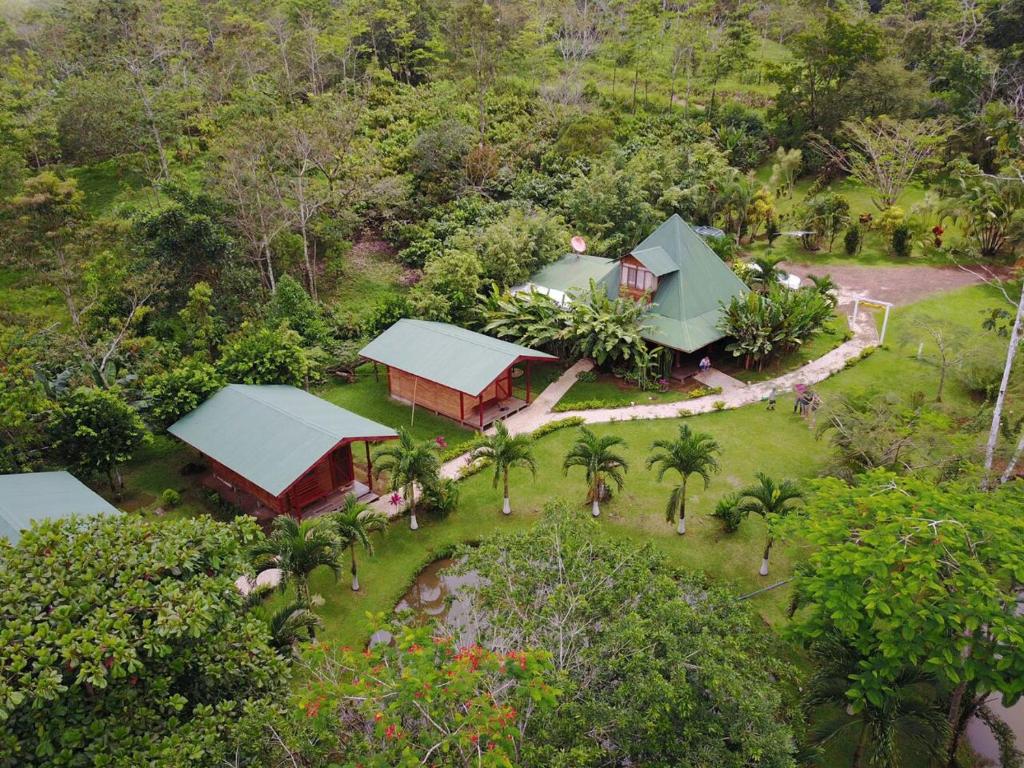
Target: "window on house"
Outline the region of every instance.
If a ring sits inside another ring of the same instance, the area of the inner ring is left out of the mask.
[[[621,276],[620,281],[621,285],[643,292],[652,293],[656,290],[657,280],[653,273],[644,268],[628,265],[623,265],[621,271]]]

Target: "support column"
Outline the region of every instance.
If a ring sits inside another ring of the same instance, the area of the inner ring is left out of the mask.
[[[478,396],[479,423],[480,431],[483,431],[484,422],[483,399],[482,394]]]
[[[465,422],[464,399],[464,393],[459,390],[460,410],[460,422]]]
[[[366,454],[368,486],[369,491],[372,492],[373,488],[372,484],[373,480],[372,475],[372,466],[370,446],[369,441],[364,441],[365,450]]]
[[[526,395],[526,401],[528,405],[531,401],[531,372],[530,361],[526,360],[525,363]]]

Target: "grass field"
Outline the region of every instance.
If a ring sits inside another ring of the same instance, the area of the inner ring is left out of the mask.
[[[691,485],[688,534],[679,538],[662,514],[670,486],[657,484],[643,466],[651,441],[674,436],[681,420],[625,421],[595,425],[597,433],[623,436],[631,467],[624,490],[605,508],[602,522],[615,537],[653,544],[678,565],[700,570],[745,592],[787,576],[800,551],[794,544],[779,546],[773,556],[773,574],[766,580],[756,576],[764,530],[760,519],[748,519],[736,534],[724,535],[710,513],[722,494],[751,482],[757,470],[779,477],[809,478],[821,471],[829,448],[783,402],[774,413],[757,406],[688,418],[690,427],[711,433],[722,446],[722,470],[705,492],[697,482]],[[575,430],[561,430],[536,441],[538,472],[535,480],[521,470],[513,475],[513,515],[505,519],[500,513],[500,496],[486,471],[463,481],[460,509],[446,521],[421,520],[421,530],[410,532],[404,519],[378,540],[376,556],[360,558],[362,592],[355,594],[325,571],[313,575],[314,590],[324,596],[325,635],[348,643],[362,642],[375,621],[366,614],[389,612],[422,567],[456,543],[476,541],[492,532],[530,526],[545,503],[561,499],[583,507],[585,490],[580,476],[563,476],[561,462]],[[947,294],[895,311],[892,321],[892,343],[817,387],[826,400],[841,392],[874,389],[908,396],[917,391],[933,394],[939,376],[933,364],[917,360],[916,322],[940,311],[965,333],[978,329],[983,308],[996,305],[1000,299],[996,291],[982,285]],[[785,587],[753,598],[752,605],[773,625],[781,620],[788,595]],[[947,384],[946,407],[969,406],[968,394],[953,379]],[[989,345],[996,354],[1000,343],[995,336],[976,338],[971,343]]]

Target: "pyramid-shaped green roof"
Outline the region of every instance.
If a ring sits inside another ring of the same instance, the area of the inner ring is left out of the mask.
[[[658,276],[658,285],[643,337],[658,344],[686,352],[693,352],[723,337],[723,333],[718,327],[722,304],[728,304],[733,297],[747,294],[746,286],[692,228],[678,214],[674,214],[631,251],[631,255]]]

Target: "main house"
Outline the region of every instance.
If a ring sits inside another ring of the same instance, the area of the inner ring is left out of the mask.
[[[555,356],[444,323],[402,318],[360,351],[364,358],[386,366],[390,397],[428,410],[482,430],[492,423],[525,407],[531,400],[530,362],[555,362]]]
[[[66,471],[44,472],[0,475],[0,536],[17,545],[23,531],[27,530],[33,522],[65,518],[79,515],[114,514],[119,511]]]
[[[346,494],[353,493],[361,497],[373,495],[370,444],[398,437],[394,430],[346,410],[299,389],[282,385],[230,385],[226,386],[193,411],[168,428],[169,432],[200,452],[211,469],[202,482],[246,513],[265,519],[286,513],[300,518],[339,505]],[[365,484],[358,479],[352,446],[361,441],[365,446],[365,466],[360,468]]]
[[[745,295],[748,291],[746,286],[691,227],[678,215],[674,214],[644,240],[618,261],[580,254],[570,254],[542,269],[516,290],[531,290],[543,293],[564,304],[571,300],[572,295],[586,289],[591,281],[607,290],[610,296],[622,296],[651,303],[643,337],[653,343],[687,354],[695,352],[725,337],[719,326],[722,304],[728,304],[733,297]]]

